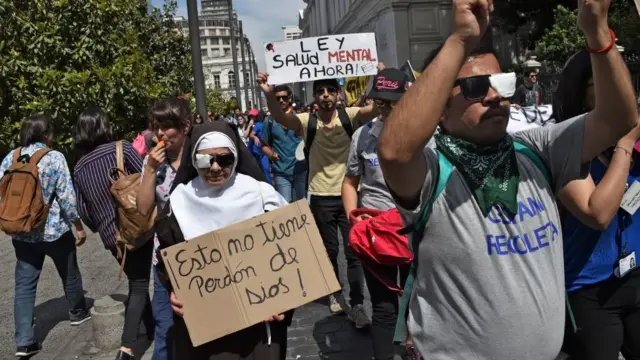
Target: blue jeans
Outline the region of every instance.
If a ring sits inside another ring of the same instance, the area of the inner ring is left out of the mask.
[[[172,335],[173,319],[173,312],[170,303],[170,296],[168,291],[160,280],[157,269],[154,265],[154,291],[152,303],[153,313],[156,325],[155,329],[154,350],[152,360],[168,360],[172,359],[172,351],[173,339]]]
[[[284,197],[287,202],[291,202],[300,200],[306,198],[307,194],[306,186],[307,176],[307,171],[292,176],[288,176],[274,175],[274,186],[277,192]]]
[[[81,320],[87,312],[81,275],[78,267],[75,240],[73,233],[69,231],[53,242],[28,243],[16,240],[12,241],[17,259],[15,269],[15,294],[14,305],[15,339],[16,347],[29,346],[35,343],[33,325],[37,286],[46,255],[51,258],[63,283],[63,287],[69,308],[69,315],[71,320]]]

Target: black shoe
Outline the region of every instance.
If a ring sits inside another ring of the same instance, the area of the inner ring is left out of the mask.
[[[25,346],[17,347],[16,354],[14,354],[18,357],[25,357],[34,355],[40,352],[42,348],[40,344],[38,343],[34,343],[34,344],[27,346]]]
[[[91,319],[91,315],[89,311],[86,311],[83,315],[76,318],[74,318],[70,319],[70,325],[73,326],[78,326]]]
[[[120,350],[119,350],[116,356],[115,360],[135,360],[135,358],[134,356]]]

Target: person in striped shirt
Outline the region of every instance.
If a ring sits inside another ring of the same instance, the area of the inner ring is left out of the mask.
[[[117,260],[116,239],[116,203],[110,192],[111,183],[109,176],[109,170],[116,167],[116,143],[113,139],[109,120],[105,112],[97,107],[90,107],[80,115],[76,126],[75,147],[79,159],[74,171],[74,179],[80,216],[86,225],[93,231],[99,233],[106,249],[110,251]],[[154,333],[154,323],[149,292],[150,273],[152,263],[153,241],[148,241],[141,248],[129,253],[123,269],[129,281],[129,292],[120,349],[116,358],[123,360],[134,359],[132,349],[137,342],[139,325],[143,320],[149,337]],[[129,141],[123,141],[124,163],[125,171],[129,174],[142,172],[142,160]]]

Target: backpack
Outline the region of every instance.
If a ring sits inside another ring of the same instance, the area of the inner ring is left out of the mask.
[[[148,232],[152,229],[155,217],[155,211],[147,215],[143,215],[138,212],[136,204],[137,195],[141,182],[141,173],[127,174],[124,165],[124,158],[123,145],[122,141],[116,141],[116,168],[109,169],[109,178],[111,182],[110,191],[114,198],[116,203],[116,237],[117,255],[119,259],[122,259],[121,270],[123,269],[126,258],[126,251],[135,251],[144,245],[152,236],[146,236]]]
[[[304,150],[305,158],[309,161],[309,156],[312,145],[316,134],[318,118],[316,113],[310,115],[308,124],[307,129],[307,135]],[[342,126],[350,139],[352,138],[354,131],[351,121],[345,109],[338,109],[338,116]]]
[[[356,217],[367,214],[373,217],[357,223],[351,227],[348,240],[349,246],[369,273],[378,279],[385,287],[401,296],[403,291],[398,285],[397,278],[389,278],[381,268],[397,267],[412,264],[414,256],[410,249],[407,236],[398,234],[403,227],[403,223],[400,213],[396,208],[386,211],[362,208],[353,210],[349,215],[352,225]]]
[[[425,228],[431,213],[433,203],[434,203],[446,186],[453,171],[454,166],[441,152],[437,151],[438,157],[439,174],[437,184],[434,188],[432,196],[425,203],[420,213],[417,223],[411,224],[404,228],[398,233],[403,235],[412,234],[412,238],[409,242],[409,247],[411,251],[415,255],[414,249],[418,249],[419,244],[422,239]],[[408,276],[405,285],[401,301],[400,301],[395,333],[394,338],[394,343],[401,343],[405,341],[407,337],[406,321],[409,302],[412,292],[418,264],[418,257],[415,256]],[[550,172],[540,155],[533,150],[528,146],[518,141],[514,141],[514,145],[515,151],[524,155],[542,172],[549,184],[552,184],[552,177]]]
[[[18,147],[13,153],[13,162],[6,171],[0,182],[0,229],[9,235],[15,236],[29,233],[45,226],[49,211],[55,197],[55,192],[51,196],[49,202],[45,204],[37,163],[51,150],[45,147],[37,151],[31,156],[25,155],[21,156],[22,147]]]

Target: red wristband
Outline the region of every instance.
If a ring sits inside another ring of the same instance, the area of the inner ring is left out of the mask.
[[[616,37],[614,31],[611,29],[609,29],[610,33],[611,39],[610,43],[606,46],[600,49],[591,49],[586,41],[585,42],[587,51],[592,54],[603,54],[608,52],[612,49],[615,44]]]

